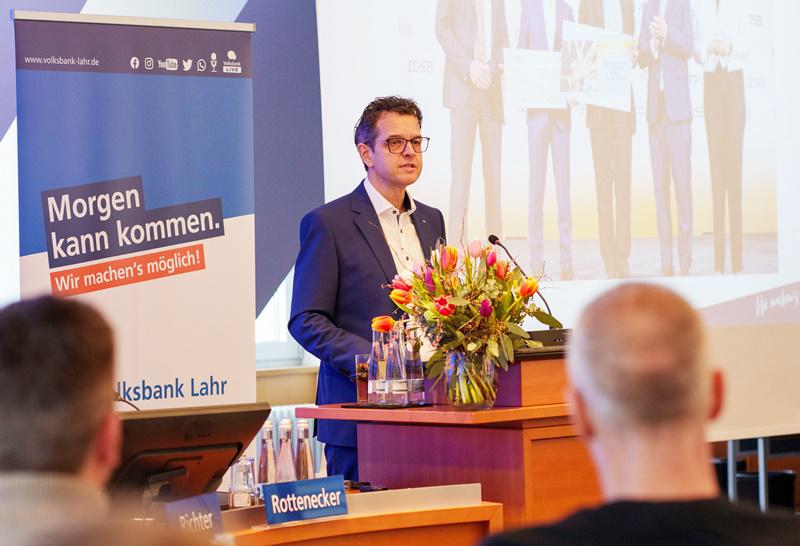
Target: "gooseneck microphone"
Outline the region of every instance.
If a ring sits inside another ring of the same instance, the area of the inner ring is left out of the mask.
[[[124,403],[132,407],[135,411],[140,411],[140,408],[128,400],[121,396],[119,392],[118,391],[114,391],[114,398],[115,396],[114,402],[119,402]]]
[[[511,253],[503,244],[500,240],[496,235],[490,234],[487,240],[493,245],[499,246],[503,249],[506,254],[520,271],[523,275],[527,277],[527,275]],[[536,293],[543,302],[547,310],[547,313],[552,316],[551,309],[550,311],[549,305],[544,297],[538,289]],[[549,329],[553,329],[552,325]]]

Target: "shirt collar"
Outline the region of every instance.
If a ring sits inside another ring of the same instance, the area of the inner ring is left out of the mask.
[[[388,210],[395,210],[395,208],[372,184],[366,177],[363,181],[368,196],[378,216],[379,216]],[[416,205],[415,202],[408,191],[406,191],[406,198],[408,207],[406,212],[410,215],[414,213],[416,209]]]

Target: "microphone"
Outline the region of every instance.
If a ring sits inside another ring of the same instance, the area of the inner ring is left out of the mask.
[[[124,403],[132,407],[132,408],[137,411],[141,411],[139,410],[141,409],[128,400],[121,396],[119,392],[115,390],[114,393],[114,402],[119,402]]]
[[[511,253],[503,244],[500,240],[496,235],[490,234],[487,240],[493,245],[500,246],[515,265],[520,271],[523,275],[527,277],[527,275]],[[537,294],[544,304],[547,310],[547,313],[552,316],[552,313],[546,300],[539,290],[537,290]],[[549,329],[553,329],[552,325]]]

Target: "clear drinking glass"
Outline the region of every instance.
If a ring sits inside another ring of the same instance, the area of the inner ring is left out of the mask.
[[[369,364],[370,354],[355,354],[355,376],[357,395],[357,404],[368,404],[368,388]]]
[[[405,357],[404,324],[398,321],[390,334],[390,339],[386,351],[386,404],[393,406],[402,406],[408,404],[408,388],[406,376]]]
[[[424,367],[420,355],[421,343],[419,336],[416,330],[410,330],[406,332],[405,349],[405,358],[406,376],[408,387],[408,404],[425,404],[424,379]]]

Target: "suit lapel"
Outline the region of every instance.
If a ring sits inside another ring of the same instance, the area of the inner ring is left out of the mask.
[[[353,220],[372,251],[374,256],[384,273],[389,283],[397,273],[395,265],[376,213],[362,182],[351,195],[351,210],[355,213]]]

